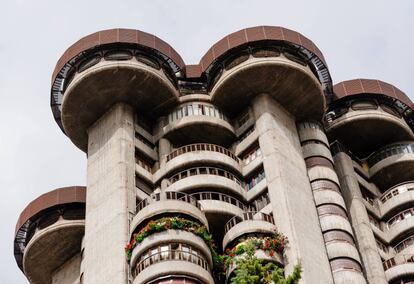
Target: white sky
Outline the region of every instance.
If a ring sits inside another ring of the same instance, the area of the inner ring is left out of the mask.
[[[0,208],[1,223],[0,228],[0,283],[28,283],[18,269],[13,256],[14,227],[20,213],[29,202],[41,194],[58,187],[85,184],[86,170],[86,157],[64,136],[54,121],[49,106],[51,74],[58,59],[67,47],[85,35],[99,30],[111,28],[128,28],[139,29],[156,35],[168,42],[181,54],[187,64],[196,63],[211,45],[227,34],[249,26],[264,25],[278,25],[298,31],[314,41],[325,55],[334,82],[356,78],[368,78],[379,79],[394,84],[414,99],[414,58],[413,54],[414,1],[381,1],[377,0],[363,1],[274,1],[205,1],[128,1],[124,0],[112,1],[43,1],[3,0],[0,7],[0,188],[2,194]]]

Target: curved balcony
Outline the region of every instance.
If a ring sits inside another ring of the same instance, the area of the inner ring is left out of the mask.
[[[171,229],[166,231],[157,233],[153,235],[147,237],[137,246],[136,246],[132,252],[130,263],[131,263],[131,268],[135,266],[138,260],[142,255],[153,247],[155,247],[159,245],[176,243],[185,244],[200,251],[204,255],[210,267],[212,267],[213,263],[211,253],[209,248],[204,241],[204,240],[192,233],[186,231],[180,230],[175,230]]]
[[[134,271],[135,277],[133,284],[149,283],[148,282],[161,277],[171,275],[184,275],[195,278],[206,284],[214,284],[214,281],[211,275],[210,267],[206,259],[201,255],[197,253],[181,249],[173,249],[169,248],[169,249],[158,252],[147,256],[139,261],[136,265]]]
[[[196,199],[184,193],[176,192],[167,192],[163,193],[157,193],[152,195],[138,204],[136,210],[137,213],[131,222],[130,232],[134,232],[138,226],[142,225],[142,222],[159,215],[186,215],[199,221],[208,228],[208,222],[202,210],[200,205]]]
[[[29,204],[21,214],[16,229],[16,234],[14,242],[14,253],[18,266],[32,283],[51,283],[53,272],[81,250],[81,242],[84,234],[85,220],[85,199],[86,191],[85,187],[69,187],[58,189],[47,193],[41,196]]]
[[[201,189],[212,188],[228,194],[238,196],[243,199],[245,199],[246,187],[244,183],[233,174],[220,168],[208,167],[197,167],[195,168],[191,168],[176,174],[169,179],[169,186],[165,189],[168,191],[186,192],[188,193],[201,188]]]
[[[306,122],[301,122],[297,124],[297,126],[299,137],[301,142],[314,141],[318,141],[326,145],[330,145],[330,144],[325,133],[325,131],[323,127],[320,123],[316,122],[309,122],[304,121]]]
[[[358,250],[356,249],[355,245],[352,244],[348,242],[340,242],[332,241],[334,242],[330,242],[326,243],[326,248],[329,260],[335,259],[343,257],[349,258],[361,263]]]
[[[238,172],[241,172],[241,166],[237,157],[225,148],[217,145],[211,144],[191,144],[179,148],[170,153],[167,157],[167,162],[165,166],[165,169],[161,169],[160,174],[156,174],[158,178],[163,172],[167,174],[179,168],[187,167],[191,166],[195,164],[204,165],[221,165],[222,167],[231,169]]]
[[[390,242],[394,242],[403,238],[407,235],[414,231],[414,208],[410,208],[403,211],[397,214],[391,218],[387,221],[388,234],[390,239]]]
[[[203,142],[210,143],[217,143],[226,146],[232,143],[236,136],[233,128],[226,116],[216,107],[208,103],[194,102],[192,103],[186,103],[175,109],[168,117],[168,124],[162,128],[162,134],[167,138],[175,145],[181,145],[189,143]]]
[[[349,222],[346,218],[338,215],[324,215],[319,218],[321,226],[322,232],[326,232],[332,230],[340,230],[345,231],[351,235],[352,237],[353,233],[350,223]]]
[[[226,223],[224,231],[225,234],[223,240],[223,249],[225,249],[231,242],[245,234],[252,233],[258,233],[271,234],[275,233],[276,229],[273,217],[270,215],[259,212],[246,212],[241,215],[236,216],[231,219]]]
[[[53,75],[53,80],[51,102],[53,113],[58,124],[75,145],[85,151],[87,147],[87,129],[91,125],[117,102],[127,102],[139,112],[151,118],[155,118],[178,103],[177,79],[174,73],[180,71],[184,66],[183,61],[169,45],[154,36],[134,30],[115,29],[94,33],[80,40],[68,49],[59,61]]]
[[[356,283],[360,284],[366,283],[366,280],[362,272],[362,269],[360,263],[352,259],[346,258],[338,258],[330,261],[331,269],[332,270],[335,284],[337,283],[342,284]]]
[[[346,206],[343,198],[340,192],[328,189],[323,189],[321,190],[314,190],[313,193],[314,198],[316,206],[322,205],[325,204],[335,204],[341,206],[342,208],[346,208]]]
[[[203,58],[201,62],[208,70],[212,99],[217,105],[233,115],[243,109],[255,95],[265,93],[269,94],[281,104],[298,119],[307,118],[321,119],[325,105],[325,99],[323,89],[331,88],[331,78],[321,53],[310,40],[295,32],[281,27],[255,27],[239,31],[229,35],[214,45]],[[296,88],[294,82],[301,82],[301,89]]]
[[[204,191],[192,194],[191,193],[191,197],[194,197],[200,204],[203,211],[208,214],[233,215],[240,215],[249,209],[244,203],[233,197],[228,195],[216,192],[208,192]]]
[[[380,210],[383,218],[386,218],[397,211],[407,207],[412,202],[414,206],[414,181],[403,183],[393,187],[381,195],[380,202],[381,200],[380,206]]]
[[[385,271],[387,281],[391,283],[396,280],[403,279],[407,277],[414,276],[414,256],[412,253],[407,255],[398,255],[394,257],[383,262],[383,266]]]
[[[393,144],[383,148],[375,153],[368,157],[367,162],[370,167],[369,171],[371,178],[377,185],[381,189],[388,188],[396,184],[411,180],[414,176],[414,143],[410,142]]]
[[[365,157],[371,153],[373,149],[378,149],[386,145],[400,141],[413,140],[414,136],[413,132],[401,116],[398,111],[391,106],[379,103],[373,99],[365,99],[348,102],[341,107],[330,111],[326,114],[327,128],[328,135],[340,141],[353,153],[359,157]],[[352,132],[359,138],[357,139],[353,138],[348,134]],[[376,130],[381,129],[381,131]]]
[[[302,150],[304,159],[307,159],[313,157],[323,157],[333,162],[333,160],[330,148],[325,144],[324,143],[312,141],[313,142],[306,142],[302,144]]]

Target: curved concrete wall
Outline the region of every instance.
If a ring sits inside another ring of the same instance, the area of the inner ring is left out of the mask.
[[[166,191],[186,192],[191,191],[195,189],[207,189],[212,188],[217,189],[217,192],[224,193],[237,196],[245,201],[247,192],[242,186],[233,180],[218,175],[202,174],[202,175],[187,176],[187,177],[179,180],[170,185],[166,189]]]
[[[211,253],[209,248],[204,241],[204,240],[192,233],[181,230],[168,230],[166,231],[157,233],[147,237],[138,245],[134,249],[131,256],[130,265],[133,268],[136,264],[137,260],[141,255],[144,252],[151,248],[161,244],[176,243],[182,243],[190,245],[198,249],[203,252],[211,267],[213,265]]]
[[[223,249],[225,249],[229,243],[233,241],[239,237],[245,234],[252,233],[258,233],[273,234],[276,230],[277,229],[275,225],[265,221],[257,220],[247,220],[239,223],[232,227],[225,235],[223,239]]]
[[[409,276],[414,276],[414,263],[407,263],[403,264],[397,265],[385,271],[385,274],[388,281],[391,282],[400,278],[401,278]]]
[[[379,206],[381,214],[384,218],[392,217],[393,213],[398,213],[399,209],[404,206],[409,204],[413,204],[414,207],[414,191],[407,191],[394,196],[388,200],[384,203],[379,202]]]
[[[189,203],[183,201],[173,200],[162,200],[151,203],[138,212],[131,222],[130,229],[131,234],[141,222],[150,218],[154,218],[158,215],[169,213],[175,213],[187,215],[199,220],[202,224],[208,228],[208,222],[204,214],[200,209],[193,205]]]
[[[326,215],[320,217],[320,222],[322,230],[322,232],[325,232],[329,230],[336,230],[334,229],[342,230],[347,232],[351,235],[353,235],[353,232],[350,224],[348,220],[341,216],[335,215]]]
[[[345,257],[353,259],[358,262],[360,263],[361,262],[358,251],[357,250],[355,246],[349,243],[345,242],[337,242],[334,241],[326,243],[326,245],[328,256],[330,260],[337,258]]]
[[[340,206],[346,211],[346,206],[342,196],[339,192],[331,190],[323,189],[321,190],[314,190],[313,192],[316,206],[318,206],[324,204],[336,204]]]
[[[196,278],[206,284],[214,284],[214,281],[209,271],[196,264],[190,262],[177,260],[170,260],[168,261],[159,262],[149,266],[139,273],[132,283],[135,284],[142,284],[160,277],[173,274],[178,275],[184,275]]]

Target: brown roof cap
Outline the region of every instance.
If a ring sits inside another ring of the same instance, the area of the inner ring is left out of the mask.
[[[31,202],[26,207],[22,212],[19,217],[16,227],[15,234],[19,230],[24,223],[33,217],[37,214],[44,210],[54,206],[59,205],[71,203],[86,203],[86,187],[82,186],[74,186],[70,187],[59,188],[54,190],[46,193],[40,196]]]
[[[266,40],[277,40],[284,41],[299,45],[305,48],[314,54],[326,65],[324,57],[322,53],[312,41],[299,33],[282,27],[268,26],[256,26],[237,31],[226,36],[212,46],[202,58],[199,64],[203,73],[213,61],[231,49],[244,44],[251,42]]]
[[[154,35],[137,30],[129,29],[110,29],[97,32],[86,36],[79,40],[67,49],[60,58],[57,63],[52,76],[52,84],[57,76],[57,75],[67,62],[79,54],[89,49],[102,45],[114,43],[128,43],[137,44],[157,50],[168,57],[182,69],[185,65],[183,60],[179,54],[167,43]]]
[[[414,104],[406,94],[396,87],[388,83],[379,80],[365,79],[355,79],[341,82],[333,86],[334,94],[334,100],[336,100],[349,96],[368,93],[371,94],[381,94],[398,100],[405,104],[409,107],[413,109],[414,108]]]

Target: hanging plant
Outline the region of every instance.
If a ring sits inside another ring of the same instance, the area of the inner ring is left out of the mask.
[[[275,233],[274,235],[265,237],[251,237],[241,242],[235,247],[226,249],[224,256],[223,254],[224,270],[228,269],[234,262],[234,258],[242,255],[247,252],[247,248],[251,246],[256,250],[261,250],[271,257],[272,257],[277,253],[282,254],[288,242],[286,237],[279,233]]]
[[[209,248],[211,252],[213,260],[214,267],[219,270],[222,265],[222,257],[219,256],[216,250],[216,246],[212,237],[205,226],[200,224],[197,222],[189,220],[179,217],[165,217],[158,219],[149,221],[146,226],[142,228],[139,232],[133,234],[132,240],[126,245],[125,250],[128,262],[130,261],[133,249],[137,246],[147,237],[154,234],[171,229],[176,230],[181,230],[193,233],[194,234],[203,239],[203,240]]]
[[[236,259],[235,262],[237,266],[234,272],[234,276],[230,280],[230,284],[254,284],[258,283],[269,284],[297,284],[301,278],[302,269],[300,264],[295,266],[292,274],[285,276],[284,273],[284,269],[271,262],[267,262],[256,257],[255,252],[256,248],[253,242],[247,242],[244,247],[243,256]]]

